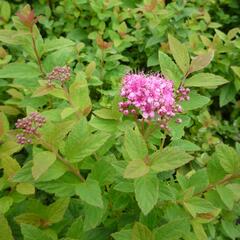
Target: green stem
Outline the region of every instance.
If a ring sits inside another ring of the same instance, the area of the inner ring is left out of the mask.
[[[45,73],[43,69],[41,59],[38,52],[36,45],[36,41],[34,35],[32,27],[30,30],[31,36],[33,47],[34,52],[37,60],[40,71],[41,72],[44,77],[45,75]]]

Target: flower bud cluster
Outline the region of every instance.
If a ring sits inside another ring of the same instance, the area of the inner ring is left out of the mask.
[[[18,119],[15,125],[17,129],[21,129],[22,131],[23,132],[19,134],[15,137],[17,137],[17,142],[20,144],[32,143],[32,136],[36,134],[37,133],[37,129],[42,127],[46,121],[45,117],[41,116],[38,112],[32,112],[30,115],[24,118],[20,119]]]
[[[180,102],[186,100],[187,102],[190,98],[189,96],[190,90],[189,88],[185,88],[182,86],[176,91],[177,97]]]
[[[53,81],[58,80],[56,81],[60,81],[62,85],[67,81],[70,79],[71,71],[70,67],[68,66],[64,66],[66,67],[56,67],[52,70],[53,71],[49,73],[47,77],[49,87],[53,85]]]
[[[173,81],[165,79],[164,77],[159,74],[155,74],[145,75],[144,73],[134,74],[131,73],[124,76],[121,92],[121,97],[123,97],[123,101],[119,103],[119,111],[123,113],[126,116],[132,114],[136,116],[141,115],[144,120],[153,120],[158,121],[161,128],[164,129],[168,129],[168,122],[178,113],[182,113],[182,107],[177,103],[185,100],[189,100],[189,90],[182,87],[174,93]],[[176,122],[181,124],[181,119],[177,119]]]

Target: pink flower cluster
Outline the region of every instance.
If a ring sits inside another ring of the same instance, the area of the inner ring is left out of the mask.
[[[42,127],[46,121],[45,117],[41,116],[38,112],[32,112],[30,115],[24,118],[20,119],[18,119],[15,125],[17,129],[21,129],[22,131],[23,132],[19,134],[15,137],[17,137],[17,142],[20,144],[24,144],[33,142],[31,136],[37,133],[37,129]]]
[[[169,81],[159,74],[153,74],[147,75],[143,73],[135,74],[130,73],[124,76],[121,92],[121,96],[125,99],[119,103],[119,110],[125,115],[133,114],[136,115],[140,114],[146,120],[154,119],[160,123],[160,127],[166,129],[168,121],[178,113],[182,112],[182,107],[176,103],[181,98],[187,99],[187,92],[186,96],[184,91],[180,91],[177,98],[175,95],[173,83],[170,79]],[[181,119],[176,122],[181,123]]]
[[[56,67],[52,70],[53,71],[49,73],[47,77],[49,87],[53,85],[53,81],[57,80],[61,82],[61,84],[63,84],[70,79],[70,76],[71,70],[69,66],[64,66],[66,67]]]

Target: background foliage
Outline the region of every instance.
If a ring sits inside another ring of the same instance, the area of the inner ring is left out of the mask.
[[[74,0],[4,1],[0,0],[0,240],[41,240],[112,239],[117,240],[174,239],[195,240],[216,239],[240,239],[239,219],[240,215],[240,174],[240,104],[239,100],[240,72],[239,4],[237,0],[194,0],[190,1],[138,0]],[[181,116],[182,122],[179,126],[173,120],[170,124],[171,133],[166,137],[159,129],[151,130],[145,125],[146,133],[142,133],[132,118],[123,116],[118,112],[119,92],[122,76],[129,71],[161,72],[178,86],[181,81],[191,88],[190,101],[182,104],[184,112]],[[47,118],[47,123],[40,131],[41,139],[35,138],[32,145],[22,146],[16,143],[16,130],[14,124],[18,118],[24,117],[34,111],[38,111]],[[71,78],[65,91],[57,84],[53,87],[47,87],[45,77],[55,66],[71,66]],[[31,34],[15,14],[23,8],[29,2],[39,19]],[[162,142],[166,148],[160,149]],[[36,45],[34,50],[32,37]]]

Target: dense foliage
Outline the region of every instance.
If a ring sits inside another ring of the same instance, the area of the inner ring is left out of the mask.
[[[108,240],[211,240],[240,239],[240,104],[239,99],[240,73],[239,0],[178,0],[174,1],[156,0],[56,0],[12,1],[0,0],[0,240]]]

